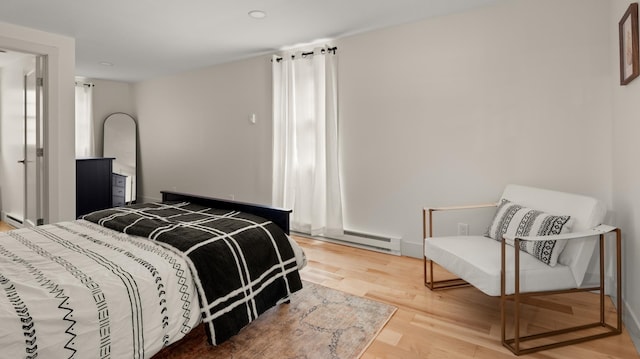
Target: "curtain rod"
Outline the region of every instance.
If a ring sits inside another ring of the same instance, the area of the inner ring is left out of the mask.
[[[322,48],[321,53],[323,53],[326,51],[331,53],[335,55],[337,48],[338,47],[333,47],[329,48],[323,49]],[[305,57],[309,55],[313,55],[315,53],[312,51],[308,52],[304,52],[300,55],[303,57]],[[280,62],[283,58],[281,57],[275,58],[276,62]],[[291,59],[295,59],[295,55],[291,55]],[[274,59],[270,60],[273,61],[273,60]]]

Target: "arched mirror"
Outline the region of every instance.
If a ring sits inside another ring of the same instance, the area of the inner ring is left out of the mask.
[[[110,115],[105,119],[103,127],[103,157],[113,157],[113,207],[136,202],[137,159],[136,155],[137,141],[137,128],[135,119],[131,116],[125,113],[115,113]]]

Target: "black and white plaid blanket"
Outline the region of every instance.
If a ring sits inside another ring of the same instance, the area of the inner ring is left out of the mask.
[[[210,344],[217,345],[234,335],[268,309],[280,303],[288,301],[291,294],[302,288],[293,250],[283,231],[275,224],[265,219],[244,212],[213,209],[190,203],[155,203],[137,204],[94,212],[83,217],[84,219],[118,231],[151,239],[186,258],[194,275],[200,297],[203,320],[206,324]]]

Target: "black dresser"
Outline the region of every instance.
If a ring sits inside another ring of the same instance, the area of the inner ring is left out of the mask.
[[[107,208],[111,208],[113,200],[112,193],[112,162],[114,158],[80,158],[76,160],[76,217],[79,217],[90,212]]]

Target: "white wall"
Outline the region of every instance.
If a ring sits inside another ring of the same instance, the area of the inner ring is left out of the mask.
[[[138,191],[140,199],[158,199],[160,190],[166,189],[226,198],[233,194],[237,200],[267,204],[271,202],[271,66],[267,57],[258,57],[174,76],[137,83],[135,88],[140,144]],[[256,113],[257,123],[252,125],[248,119],[252,113]]]
[[[609,19],[601,14],[609,12],[609,3],[596,0],[541,0],[515,0],[469,13],[438,18],[338,40],[341,137],[346,223],[354,229],[402,237],[405,244],[404,252],[420,256],[421,221],[420,210],[423,206],[496,201],[506,183],[518,183],[589,194],[610,202],[611,171],[593,171],[593,163],[609,163],[611,156],[609,69]]]
[[[34,68],[33,56],[25,55],[0,68],[0,208],[2,212],[1,220],[7,221],[6,215],[8,214],[15,218],[22,220],[24,213],[24,167],[16,161],[24,159],[24,76],[27,70]]]
[[[89,79],[86,81],[94,84],[93,93],[93,111],[95,136],[96,156],[102,156],[103,150],[103,127],[104,121],[108,115],[117,112],[121,112],[129,114],[135,118],[135,104],[133,96],[133,86],[131,83],[98,79]]]
[[[49,174],[48,185],[49,196],[46,211],[49,222],[75,219],[75,172],[74,149],[74,78],[75,56],[75,40],[67,37],[0,22],[0,47],[21,52],[48,55],[49,66],[48,97],[49,122],[46,124],[47,142],[45,146],[46,166]]]
[[[421,208],[426,205],[495,201],[506,183],[513,182],[589,194],[610,202],[611,171],[593,171],[593,163],[611,162],[609,17],[609,3],[596,0],[535,1],[516,0],[468,13],[438,18],[335,40],[339,53],[339,89],[341,150],[346,224],[348,229],[403,238],[405,254],[420,256]],[[157,199],[162,188],[226,197],[231,193],[241,200],[270,203],[271,79],[269,58],[264,56],[140,83],[135,90],[140,125],[143,196]],[[246,119],[254,111],[258,116],[258,125],[250,125]]]
[[[638,100],[640,93],[640,77],[625,86],[619,86],[618,28],[617,24],[629,5],[628,1],[617,0],[612,1],[611,24],[609,31],[611,44],[609,52],[613,54],[610,65],[612,76],[609,83],[613,88],[613,190],[613,209],[616,215],[616,223],[621,228],[623,236],[623,296],[625,303],[625,325],[632,335],[637,348],[640,348],[640,283],[635,277],[640,271],[640,261],[636,260],[640,257],[640,196],[640,167],[637,159],[640,152],[640,108]]]

